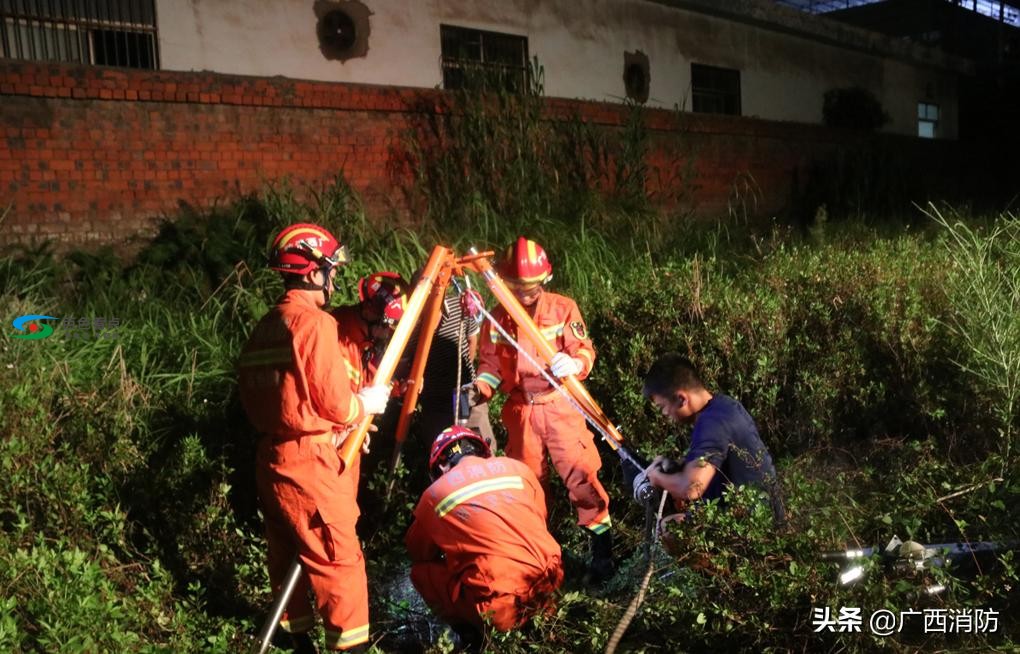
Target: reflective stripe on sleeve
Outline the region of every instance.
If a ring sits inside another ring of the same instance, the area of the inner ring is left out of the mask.
[[[350,397],[350,402],[347,415],[344,420],[344,424],[351,424],[358,415],[359,411],[361,408],[358,397],[353,394]]]
[[[355,385],[360,387],[361,381],[361,371],[357,367],[353,365],[344,357],[344,364],[348,377]]]
[[[577,351],[575,356],[584,360],[586,364],[586,371],[590,371],[593,366],[594,361],[594,357],[592,353],[586,349],[582,348]]]
[[[478,375],[477,379],[489,385],[491,388],[496,389],[498,388],[501,382],[500,378],[495,375],[491,373],[486,372]]]

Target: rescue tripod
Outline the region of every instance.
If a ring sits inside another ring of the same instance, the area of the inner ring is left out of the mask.
[[[378,385],[390,385],[394,373],[415,328],[421,319],[421,328],[405,391],[395,436],[394,453],[391,462],[391,476],[399,463],[402,447],[408,433],[412,414],[420,394],[429,350],[441,317],[442,306],[450,283],[460,286],[453,278],[458,276],[468,280],[467,272],[473,272],[481,276],[497,301],[509,314],[519,331],[536,346],[541,362],[532,361],[556,390],[562,394],[621,458],[624,463],[643,470],[644,466],[622,445],[623,437],[574,374],[557,381],[545,371],[556,352],[541,333],[530,316],[496,272],[489,260],[493,252],[478,253],[473,247],[467,256],[459,257],[449,248],[437,245],[432,251],[380,362],[372,383]],[[303,571],[296,556],[252,650],[258,654],[267,652],[280,619]],[[366,414],[340,445],[341,474],[349,467],[361,450],[374,416]],[[505,338],[527,357],[515,339],[502,328],[482,306],[480,311]]]

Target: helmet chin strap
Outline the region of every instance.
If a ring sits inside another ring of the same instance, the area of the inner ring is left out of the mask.
[[[292,288],[298,288],[302,290],[322,291],[324,299],[324,306],[328,306],[335,286],[329,280],[329,272],[334,266],[330,264],[320,265],[318,269],[323,276],[323,283],[317,284],[303,279],[298,283],[294,284]]]
[[[321,289],[323,293],[324,301],[324,307],[329,307],[331,296],[334,289],[334,285],[329,278],[329,274],[333,267],[331,264],[324,264],[319,269],[323,276],[323,282],[321,286]]]

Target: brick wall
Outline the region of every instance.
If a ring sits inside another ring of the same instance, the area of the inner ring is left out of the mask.
[[[153,230],[154,219],[173,214],[181,203],[202,207],[224,203],[282,177],[315,184],[342,172],[363,198],[370,216],[377,221],[408,218],[410,180],[403,155],[402,136],[420,112],[443,111],[441,91],[198,73],[138,71],[0,60],[0,207],[11,206],[0,232],[0,245],[50,237],[67,244],[110,242]],[[690,192],[683,200],[694,210],[709,215],[742,205],[760,214],[789,210],[817,162],[831,157],[858,140],[858,136],[805,125],[651,110],[645,115],[652,137],[649,161],[654,169],[649,188],[654,191],[684,176]],[[550,118],[576,114],[611,131],[624,123],[627,112],[621,105],[553,99],[546,101]],[[958,144],[925,142],[899,137],[881,137],[920,161],[967,161]]]

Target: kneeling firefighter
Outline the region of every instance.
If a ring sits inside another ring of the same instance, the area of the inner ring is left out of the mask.
[[[493,457],[485,440],[470,429],[454,425],[440,433],[432,445],[428,465],[433,482],[420,499],[405,540],[412,561],[411,580],[428,605],[469,642],[479,643],[486,623],[503,632],[522,625],[535,614],[552,608],[552,596],[563,580],[561,549],[547,529],[545,494],[537,478],[525,464],[507,457]]]

